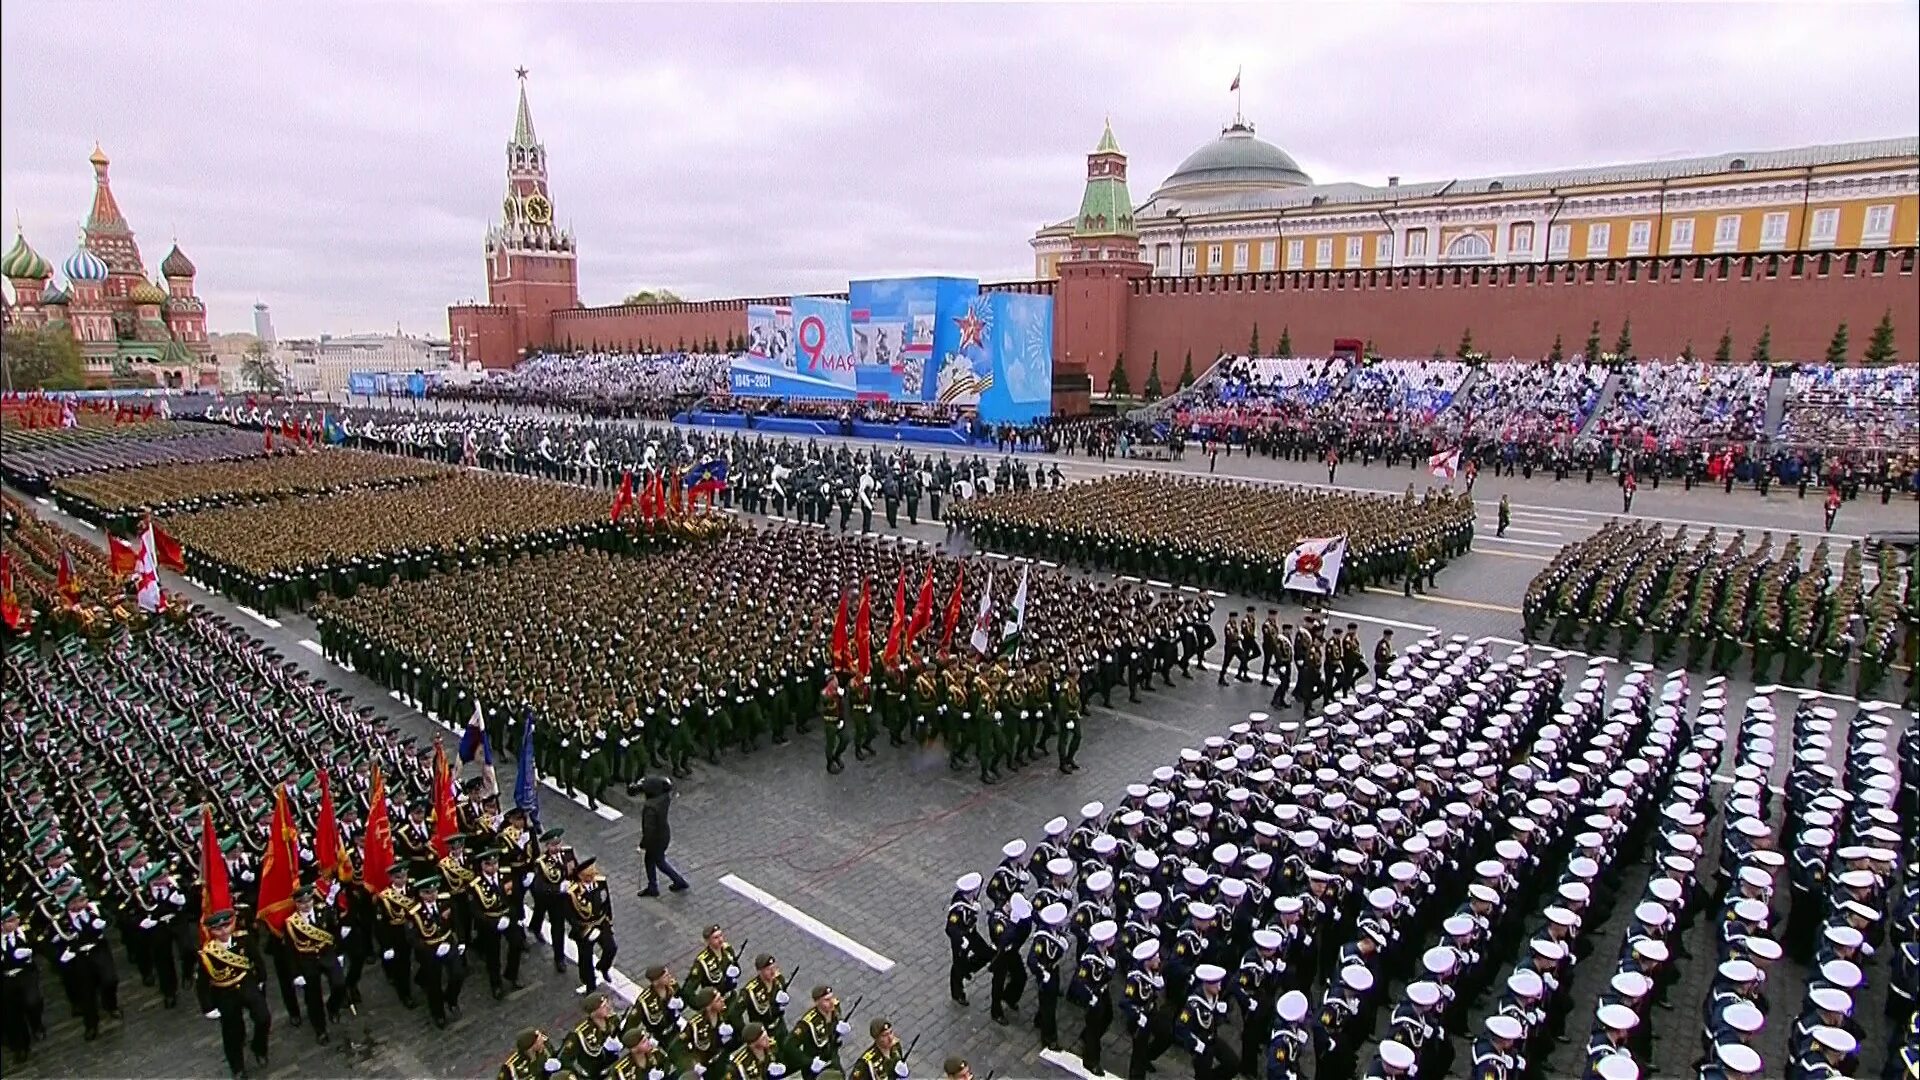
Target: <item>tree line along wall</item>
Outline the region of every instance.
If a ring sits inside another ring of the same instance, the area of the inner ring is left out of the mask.
[[[1257,323],[1262,351],[1271,353],[1285,330],[1297,355],[1326,355],[1337,338],[1368,340],[1385,356],[1454,355],[1464,333],[1471,330],[1475,350],[1495,359],[1545,357],[1558,333],[1566,356],[1582,350],[1597,319],[1603,350],[1612,351],[1623,322],[1629,320],[1637,356],[1675,358],[1690,341],[1697,357],[1711,358],[1724,331],[1732,332],[1734,358],[1744,360],[1764,328],[1770,332],[1772,359],[1821,359],[1838,323],[1847,322],[1856,360],[1881,316],[1891,310],[1898,356],[1911,362],[1920,352],[1920,292],[1916,292],[1915,249],[1829,256],[1692,257],[1528,266],[1243,274],[1209,278],[1151,278],[1135,281],[1127,298],[1125,364],[1132,388],[1142,387],[1157,349],[1163,384],[1171,389],[1189,349],[1199,372],[1221,351],[1245,352]],[[1112,369],[1090,370],[1097,389],[1104,389]]]

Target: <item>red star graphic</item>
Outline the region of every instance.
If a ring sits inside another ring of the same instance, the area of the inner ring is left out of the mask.
[[[964,316],[954,319],[961,332],[960,348],[964,350],[971,345],[984,347],[983,339],[985,324],[970,307]]]

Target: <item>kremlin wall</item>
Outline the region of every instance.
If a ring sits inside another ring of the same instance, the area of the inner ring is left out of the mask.
[[[1253,125],[1238,116],[1138,206],[1127,192],[1127,162],[1109,126],[1089,156],[1080,213],[1034,235],[1036,280],[982,285],[980,290],[1038,293],[1055,297],[1055,406],[1061,412],[1083,411],[1088,390],[1103,390],[1118,354],[1138,387],[1158,354],[1163,378],[1174,378],[1190,350],[1199,368],[1223,350],[1244,351],[1256,325],[1269,348],[1285,330],[1298,354],[1325,354],[1337,338],[1370,341],[1381,355],[1452,354],[1465,331],[1487,356],[1544,357],[1558,334],[1567,355],[1581,349],[1595,320],[1610,343],[1626,320],[1642,356],[1709,355],[1727,331],[1740,358],[1766,329],[1775,359],[1819,358],[1838,323],[1868,328],[1891,310],[1899,356],[1920,355],[1920,139],[1908,138],[1499,177],[1388,185],[1314,184],[1283,151],[1255,137]],[[580,307],[572,236],[555,231],[542,147],[535,138],[523,83],[508,158],[506,217],[485,238],[489,301],[448,309],[453,358],[502,369],[541,349],[665,347],[744,336],[749,304],[783,304],[786,296],[635,306]]]

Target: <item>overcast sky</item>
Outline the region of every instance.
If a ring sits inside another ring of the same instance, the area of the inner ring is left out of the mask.
[[[111,157],[115,192],[153,272],[174,235],[196,263],[213,330],[250,329],[253,301],[268,302],[281,335],[403,328],[443,336],[446,303],[484,294],[480,241],[502,198],[518,65],[526,64],[536,130],[548,149],[556,216],[578,236],[583,302],[607,304],[640,287],[669,287],[692,299],[841,289],[849,278],[935,270],[1001,280],[1031,277],[1030,233],[1077,209],[1085,158],[1109,115],[1129,162],[1136,202],[1233,115],[1229,81],[1244,66],[1245,113],[1318,180],[1426,179],[1906,135],[1920,127],[1920,5],[1509,4],[1176,6],[827,6],[99,4],[6,1],[0,8],[0,208],[21,215],[30,242],[56,266],[71,250],[92,198],[87,154],[97,138]]]

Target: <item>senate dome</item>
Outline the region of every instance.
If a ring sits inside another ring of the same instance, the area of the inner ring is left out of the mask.
[[[1204,145],[1187,157],[1154,194],[1160,196],[1245,190],[1302,187],[1313,183],[1290,155],[1278,147],[1257,137],[1251,122],[1239,120],[1224,129],[1217,139]]]

